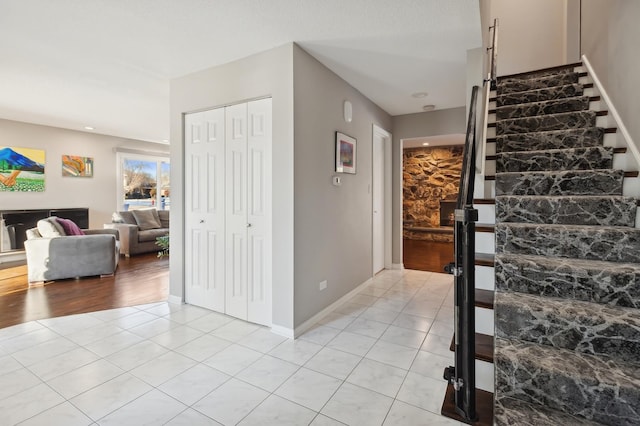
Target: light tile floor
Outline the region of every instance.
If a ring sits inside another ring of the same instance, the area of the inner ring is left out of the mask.
[[[0,330],[0,424],[5,425],[230,425],[457,425],[461,424],[439,415],[446,385],[442,378],[443,368],[453,363],[453,355],[448,349],[453,329],[453,279],[448,275],[415,271],[384,271],[357,295],[324,318],[297,340],[292,341],[271,333],[268,329],[193,306],[159,303],[30,322]]]

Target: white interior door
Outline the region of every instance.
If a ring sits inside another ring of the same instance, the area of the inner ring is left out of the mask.
[[[247,104],[240,104],[225,108],[226,152],[226,235],[226,313],[241,319],[247,320],[247,246],[247,230],[250,225],[248,221],[247,196]]]
[[[225,249],[225,235],[224,196],[225,190],[224,161],[225,155],[224,108],[186,115],[185,120],[185,236],[186,241],[185,248],[186,273],[185,280],[185,302],[221,312],[225,310],[225,287],[224,283]]]
[[[372,153],[373,169],[372,184],[372,202],[373,216],[372,220],[373,226],[372,234],[373,270],[373,275],[384,269],[385,265],[385,161],[385,138],[379,133],[374,130],[372,142],[373,146]]]
[[[271,98],[248,103],[248,126],[247,153],[248,157],[247,196],[248,203],[247,210],[247,233],[248,251],[247,255],[248,321],[271,326],[271,309],[272,293],[271,280],[272,272],[271,229],[271,133]]]

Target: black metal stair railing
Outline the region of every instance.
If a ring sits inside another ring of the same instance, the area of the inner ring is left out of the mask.
[[[476,110],[478,86],[474,86],[472,90],[459,192],[457,200],[455,214],[454,237],[455,262],[444,268],[455,277],[455,366],[446,368],[443,377],[454,386],[455,407],[457,414],[470,422],[477,420],[475,378],[475,223],[478,219],[478,211],[473,208],[473,202],[476,156]]]

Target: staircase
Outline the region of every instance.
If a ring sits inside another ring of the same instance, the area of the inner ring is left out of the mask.
[[[614,169],[614,158],[624,155],[626,149],[603,143],[605,135],[616,130],[600,126],[607,112],[596,111],[599,98],[585,94],[584,73],[576,72],[580,64],[498,79],[495,115],[495,253],[495,354],[495,425],[640,425],[640,230],[636,226],[636,198],[623,195],[623,181],[638,174]]]

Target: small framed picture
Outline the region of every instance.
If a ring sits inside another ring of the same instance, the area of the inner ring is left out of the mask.
[[[62,176],[81,177],[93,177],[93,158],[89,157],[76,156],[72,155],[62,155]]]
[[[335,140],[336,146],[336,159],[335,171],[339,173],[345,173],[356,174],[356,146],[357,142],[355,138],[351,137],[339,132],[336,132]]]

